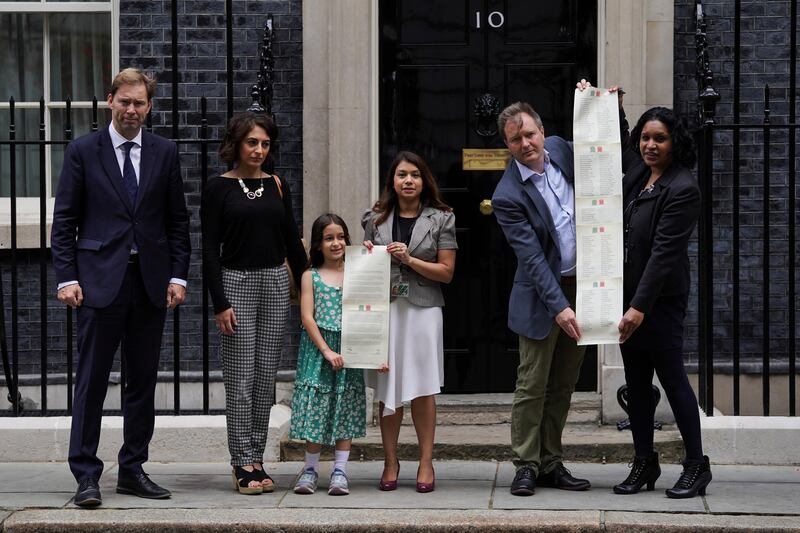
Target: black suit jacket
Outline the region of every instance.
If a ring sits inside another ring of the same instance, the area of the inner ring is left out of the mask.
[[[627,248],[624,272],[624,288],[625,308],[632,307],[647,315],[660,297],[688,295],[690,283],[688,244],[700,213],[700,192],[696,181],[690,170],[674,162],[655,183],[653,193],[637,201],[632,208],[639,211],[628,229]],[[626,207],[636,197],[650,176],[650,169],[639,158],[628,168],[623,180],[623,191]]]
[[[137,246],[141,273],[147,294],[154,306],[165,308],[168,282],[172,278],[187,279],[189,265],[190,245],[188,226],[189,219],[185,203],[177,147],[174,142],[143,131],[139,183],[136,204],[132,206],[123,185],[121,175],[108,127],[73,141],[67,147],[56,196],[51,237],[51,248],[57,283],[78,279],[84,295],[84,305],[97,308],[106,307],[114,300],[122,284],[133,243]]]

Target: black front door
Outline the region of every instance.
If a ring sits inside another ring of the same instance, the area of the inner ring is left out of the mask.
[[[571,137],[573,89],[578,78],[597,79],[597,2],[582,0],[473,0],[455,1],[411,0],[381,0],[379,4],[380,60],[380,120],[381,182],[396,151],[406,149],[425,157],[456,216],[459,249],[454,281],[445,288],[445,392],[504,392],[514,390],[518,353],[516,336],[507,329],[507,304],[516,262],[492,213],[481,214],[480,203],[490,198],[502,171],[463,171],[462,150],[466,148],[504,148],[494,123],[497,111],[518,99],[531,103],[543,119],[546,134]],[[596,390],[596,358],[587,353],[586,379],[578,385],[581,390]]]

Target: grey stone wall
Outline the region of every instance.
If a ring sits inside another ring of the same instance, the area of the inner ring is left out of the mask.
[[[188,0],[178,3],[178,102],[172,102],[172,38],[170,2],[163,0],[120,0],[120,68],[136,66],[155,76],[159,83],[152,116],[153,132],[172,139],[172,105],[179,108],[179,139],[195,140],[200,138],[200,97],[207,97],[209,139],[220,139],[228,117],[225,26],[225,3],[220,0]],[[234,112],[243,111],[250,105],[250,87],[255,83],[259,65],[258,51],[267,14],[274,16],[274,37],[275,75],[273,109],[279,129],[278,147],[274,152],[276,173],[291,186],[295,216],[299,225],[302,219],[302,41],[301,0],[274,0],[257,2],[233,0]],[[190,212],[192,252],[187,302],[180,308],[180,330],[181,370],[198,370],[202,368],[202,328],[209,327],[211,341],[210,360],[212,369],[218,369],[217,336],[212,314],[207,325],[202,321],[201,250],[200,221],[199,217],[201,162],[199,144],[180,143],[182,169],[187,203]],[[20,374],[38,373],[40,364],[38,250],[19,252],[19,324]],[[52,267],[48,260],[49,296],[48,368],[50,372],[64,372],[66,367],[65,310],[56,300]],[[281,369],[294,368],[298,341],[298,310],[294,309],[289,323]],[[168,312],[162,354],[162,370],[173,370],[173,314]],[[7,333],[11,333],[9,252],[0,252],[5,293]],[[208,177],[224,171],[216,156],[217,143],[209,146]]]
[[[767,232],[770,236],[770,254],[766,266],[763,259],[764,201],[763,171],[764,155],[762,126],[764,119],[764,85],[770,85],[770,123],[786,125],[789,117],[790,29],[790,0],[742,0],[741,5],[741,70],[739,123],[754,126],[742,131],[739,139],[740,155],[738,166],[740,172],[739,209],[738,221],[733,220],[734,191],[732,185],[734,164],[733,155],[734,135],[729,131],[716,132],[714,140],[713,174],[714,284],[714,350],[719,362],[730,361],[733,341],[733,259],[738,253],[740,290],[739,305],[741,352],[748,370],[758,370],[763,349],[763,321],[770,322],[769,347],[774,369],[785,369],[787,357],[788,308],[798,302],[788,302],[788,222],[794,214],[788,212],[788,197],[796,192],[788,189],[788,129],[773,130],[768,158],[771,170],[768,194],[770,209]],[[732,124],[734,120],[734,2],[727,0],[704,0],[708,23],[711,66],[715,76],[714,88],[721,94],[716,120],[718,124]],[[675,108],[689,119],[690,125],[697,126],[697,86],[695,80],[695,0],[676,0],[675,8]],[[687,323],[686,351],[695,356],[697,342],[697,307],[693,300]],[[764,317],[763,278],[766,268],[769,273],[769,315]],[[740,230],[740,245],[733,250],[733,225],[738,222]]]

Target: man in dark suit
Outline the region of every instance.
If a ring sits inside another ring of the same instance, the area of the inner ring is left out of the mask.
[[[513,157],[494,193],[492,203],[496,217],[517,257],[518,263],[509,302],[508,327],[519,335],[520,361],[512,411],[511,436],[516,474],[510,490],[515,495],[533,495],[536,484],[568,490],[588,490],[590,481],[575,478],[563,465],[561,437],[586,347],[576,345],[581,333],[573,308],[575,304],[576,234],[575,221],[573,151],[571,143],[557,136],[545,137],[541,119],[529,104],[518,102],[506,108],[498,118],[498,126]]]
[[[51,239],[51,248],[58,286],[58,300],[77,309],[78,353],[69,454],[69,466],[79,485],[73,503],[85,507],[98,506],[102,501],[98,483],[104,464],[97,456],[103,406],[114,355],[121,343],[125,382],[122,402],[124,442],[119,452],[118,492],[148,498],[170,498],[170,492],[151,481],[143,470],[154,425],[154,396],[163,326],[167,307],[172,309],[184,301],[190,251],[188,221],[176,143],[143,131],[141,127],[151,107],[157,83],[139,70],[129,68],[120,72],[113,81],[107,101],[113,119],[109,127],[77,139],[67,146],[55,201]]]

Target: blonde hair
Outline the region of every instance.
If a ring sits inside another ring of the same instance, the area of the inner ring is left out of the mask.
[[[140,69],[136,68],[126,68],[119,72],[114,78],[109,92],[113,97],[119,88],[124,85],[136,85],[140,83],[145,85],[147,93],[148,101],[152,99],[155,95],[157,84],[156,80],[150,77]]]

